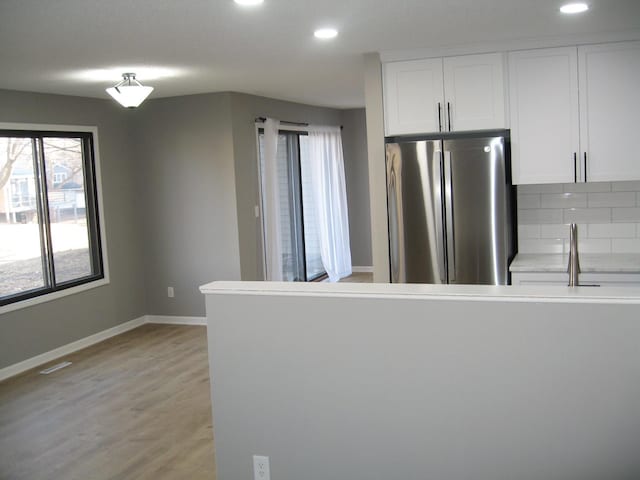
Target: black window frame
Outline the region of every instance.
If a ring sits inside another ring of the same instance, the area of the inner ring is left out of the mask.
[[[106,278],[102,236],[99,188],[97,174],[95,139],[93,130],[53,130],[0,128],[0,138],[29,138],[32,142],[34,177],[39,224],[44,286],[0,297],[0,308],[27,300],[44,296],[101,280]],[[81,140],[86,219],[89,238],[89,253],[92,274],[70,280],[57,282],[55,276],[55,263],[52,243],[50,215],[48,205],[48,190],[44,149],[45,138],[68,138]]]

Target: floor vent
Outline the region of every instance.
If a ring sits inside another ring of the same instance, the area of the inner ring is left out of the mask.
[[[66,361],[61,363],[57,364],[39,372],[39,373],[43,375],[47,375],[64,368],[71,365],[72,363],[73,362]]]

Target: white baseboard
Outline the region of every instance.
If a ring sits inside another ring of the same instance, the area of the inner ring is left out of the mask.
[[[56,359],[100,342],[112,337],[133,329],[147,323],[147,317],[143,316],[130,321],[97,333],[28,359],[1,369],[0,370],[0,381],[7,379]]]
[[[148,323],[155,324],[192,325],[206,325],[206,317],[163,316],[151,315],[146,315],[135,319],[76,341],[4,368],[0,369],[0,381],[4,380],[59,358],[95,344]]]
[[[352,266],[352,272],[355,273],[373,273],[373,266]]]
[[[159,324],[186,325],[198,325],[207,326],[206,317],[198,317],[176,316],[170,316],[146,315],[147,320],[146,323]]]

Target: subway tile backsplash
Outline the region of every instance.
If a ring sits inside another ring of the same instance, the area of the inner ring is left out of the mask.
[[[519,253],[569,253],[569,223],[578,223],[579,251],[586,253],[640,253],[640,182],[630,181],[629,182],[528,185],[517,186],[518,202],[518,225]]]
[[[565,209],[568,208],[587,207],[587,193],[559,193],[557,194],[540,194],[540,204],[541,208],[561,208]]]
[[[588,194],[588,208],[607,207],[636,207],[636,196],[635,192],[616,192],[614,193],[594,193]]]
[[[522,209],[518,208],[518,220],[519,224],[542,224],[563,223],[563,210],[561,209],[553,210],[555,209]]]
[[[563,223],[567,224],[574,223],[583,223],[587,224],[592,223],[611,223],[611,208],[563,208]]]
[[[640,222],[640,208],[612,208],[612,222],[617,223]]]

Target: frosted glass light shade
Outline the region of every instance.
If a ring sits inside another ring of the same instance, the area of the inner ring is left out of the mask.
[[[154,88],[149,86],[135,85],[124,85],[107,88],[106,91],[110,95],[123,106],[127,108],[134,108],[139,106],[150,94]]]

